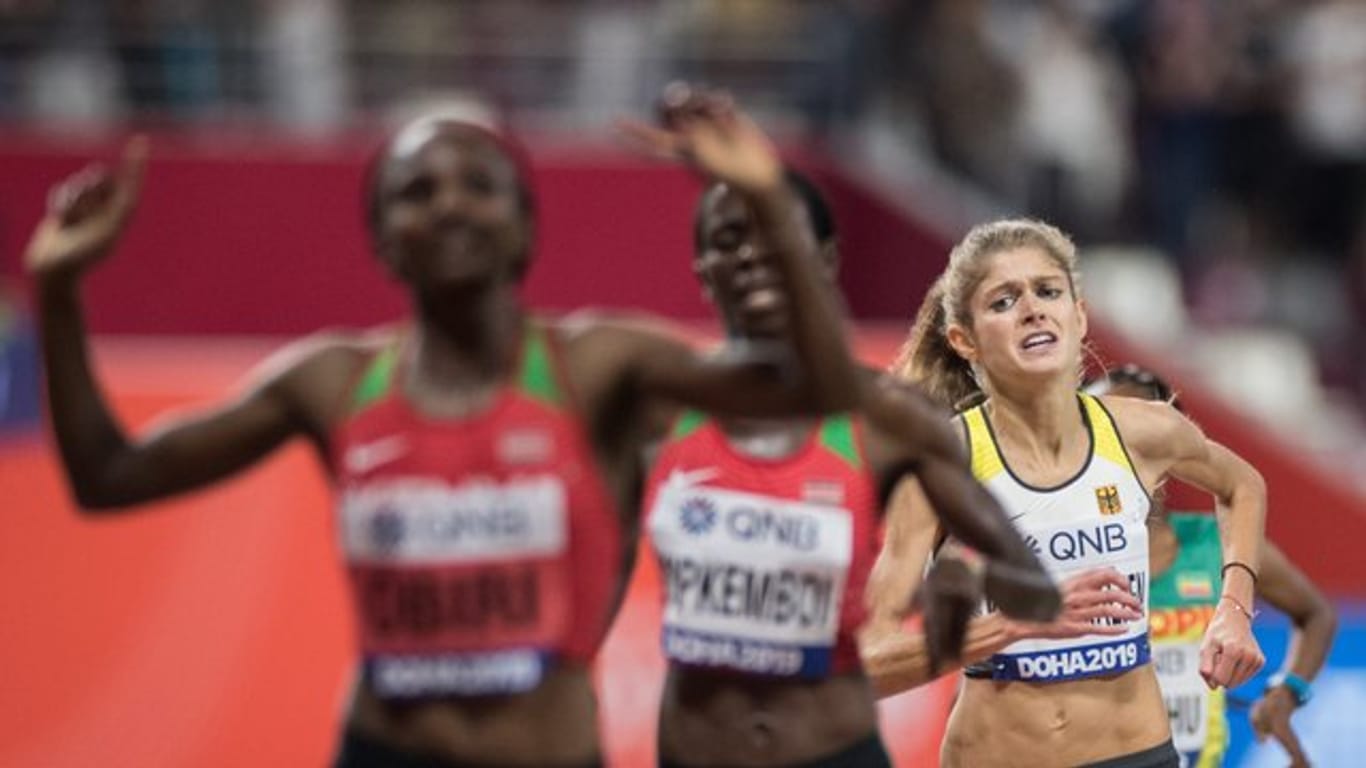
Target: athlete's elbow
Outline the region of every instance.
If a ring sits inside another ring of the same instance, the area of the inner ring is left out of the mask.
[[[1240,500],[1254,505],[1255,509],[1265,510],[1268,488],[1265,478],[1256,468],[1245,462],[1241,462],[1233,491],[1229,498],[1225,499],[1224,503],[1231,507],[1236,506]]]
[[[1331,638],[1336,635],[1339,622],[1337,610],[1330,601],[1320,595],[1315,601],[1313,609],[1303,628],[1315,627],[1322,637]]]
[[[114,484],[99,478],[79,478],[73,475],[69,479],[70,488],[77,505],[77,510],[83,517],[94,518],[109,516],[137,503],[138,499]]]
[[[84,517],[93,518],[104,517],[116,512],[128,505],[112,493],[91,484],[73,484],[72,492],[77,504],[77,511]]]

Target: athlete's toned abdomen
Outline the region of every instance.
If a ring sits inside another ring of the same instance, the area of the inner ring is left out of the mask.
[[[1152,715],[1164,709],[1161,694],[1151,665],[1145,665],[1117,675],[1051,683],[998,682],[987,679],[965,679],[962,693],[952,712],[941,753],[943,766],[1026,766],[1034,768],[1077,765],[1136,752],[1157,746],[1171,737],[1166,718]]]

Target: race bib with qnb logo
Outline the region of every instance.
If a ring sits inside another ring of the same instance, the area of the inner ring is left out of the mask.
[[[665,579],[666,595],[662,638],[665,657],[682,664],[728,668],[747,673],[778,676],[822,677],[829,673],[839,627],[844,585],[852,557],[853,531],[851,513],[839,508],[693,484],[678,473],[661,490],[650,518],[651,534]]]
[[[341,508],[341,536],[361,620],[360,632],[366,679],[379,696],[390,697],[519,693],[537,687],[552,661],[569,625],[567,497],[563,481],[551,475],[498,480],[475,478],[454,486],[425,479],[393,479],[344,493]]]
[[[1222,722],[1222,692],[1210,691],[1199,672],[1201,641],[1214,612],[1214,607],[1209,604],[1151,611],[1150,617],[1153,661],[1169,716],[1174,745],[1179,753],[1198,756],[1214,739],[1222,741],[1223,733],[1212,733],[1211,722]]]
[[[1147,663],[1151,656],[1146,618],[1125,623],[1125,631],[1119,635],[1090,635],[1066,639],[1032,639],[1016,642],[990,659],[993,679],[1053,682],[1120,673]],[[1073,523],[1026,531],[1026,540],[1055,579],[1059,582],[1081,572],[1101,567],[1112,567],[1128,577],[1130,591],[1142,602],[1146,614],[1148,587],[1148,546],[1146,525],[1123,520],[1102,518],[1084,523]]]

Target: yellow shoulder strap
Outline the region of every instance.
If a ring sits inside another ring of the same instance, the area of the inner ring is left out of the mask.
[[[1121,442],[1118,432],[1110,415],[1098,399],[1083,392],[1080,396],[1087,414],[1093,438],[1095,454],[1117,465],[1133,471],[1133,467]]]
[[[980,481],[986,481],[1005,471],[1005,467],[986,421],[982,406],[978,405],[962,413],[961,417],[966,426],[971,463],[971,470],[975,478]]]

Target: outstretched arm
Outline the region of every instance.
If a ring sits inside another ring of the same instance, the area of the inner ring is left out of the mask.
[[[1331,602],[1275,545],[1268,541],[1263,545],[1258,592],[1268,603],[1287,614],[1294,624],[1288,651],[1280,672],[1311,682],[1322,668],[1337,629],[1337,617]],[[1290,724],[1291,713],[1299,706],[1296,697],[1286,685],[1278,685],[1268,690],[1252,707],[1251,722],[1259,740],[1274,736],[1300,764],[1307,765],[1301,745]]]
[[[83,273],[111,252],[138,199],[147,151],[144,140],[129,142],[117,175],[95,167],[79,173],[53,192],[49,211],[36,230],[26,251],[26,264],[37,284],[38,313],[50,419],[71,487],[81,505],[91,509],[128,505],[207,484],[252,462],[307,426],[290,393],[304,366],[277,360],[259,382],[236,402],[203,415],[171,423],[140,440],[131,440],[111,413],[92,371],[85,323],[79,295]]]

